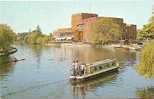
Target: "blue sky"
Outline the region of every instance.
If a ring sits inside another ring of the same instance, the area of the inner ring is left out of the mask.
[[[154,5],[154,0],[58,0],[52,0],[50,1],[38,1],[40,2],[32,1],[8,1],[4,2],[0,1],[0,24],[3,23],[10,25],[15,32],[22,32],[27,31],[30,29],[34,29],[35,25],[40,25],[41,29],[42,29],[43,33],[50,33],[57,29],[58,28],[67,27],[71,26],[71,15],[74,13],[86,12],[87,13],[96,13],[100,16],[107,16],[118,17],[123,18],[126,23],[131,24],[137,24],[138,28],[141,28],[143,24],[147,23],[149,18],[152,14],[152,9]]]

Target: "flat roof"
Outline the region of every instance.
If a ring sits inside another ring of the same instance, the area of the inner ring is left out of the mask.
[[[92,64],[94,65],[98,65],[108,63],[116,60],[114,59],[105,59],[107,60],[99,61]]]
[[[95,15],[99,15],[95,13],[75,13],[71,15],[80,15],[84,14]]]

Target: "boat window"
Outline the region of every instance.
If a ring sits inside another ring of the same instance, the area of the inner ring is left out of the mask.
[[[99,66],[100,71],[102,68],[102,66]]]
[[[115,65],[115,61],[114,63],[111,64],[114,65]]]
[[[107,64],[106,63],[105,67],[109,67],[111,65]]]

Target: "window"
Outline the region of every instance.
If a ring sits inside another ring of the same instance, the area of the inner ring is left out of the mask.
[[[99,66],[100,71],[102,68],[102,66]]]

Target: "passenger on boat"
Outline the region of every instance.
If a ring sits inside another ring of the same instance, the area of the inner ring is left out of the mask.
[[[80,69],[80,67],[78,63],[78,60],[76,60],[75,65],[75,74],[76,72],[75,76],[78,75],[79,75],[80,71],[79,73]]]
[[[76,69],[75,62],[74,60],[72,64],[72,68],[73,74],[71,75],[75,76],[76,74]]]
[[[91,64],[86,64],[85,67],[85,72],[84,70],[85,73],[83,74],[90,74],[90,70]]]
[[[83,75],[84,75],[85,69],[85,64],[81,64],[80,67],[80,76]]]

